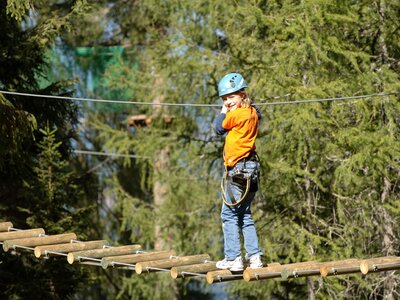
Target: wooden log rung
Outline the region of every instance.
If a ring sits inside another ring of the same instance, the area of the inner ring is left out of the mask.
[[[388,263],[374,264],[373,263],[371,272],[378,272],[394,270],[400,269],[400,262],[395,262],[393,263]]]
[[[199,254],[201,255],[184,256],[178,257],[180,256],[172,256],[167,259],[164,259],[152,261],[144,261],[136,263],[136,270],[135,270],[137,274],[141,274],[145,269],[147,272],[152,271],[158,271],[157,267],[161,270],[167,269],[169,270],[173,267],[183,266],[188,265],[198,264],[207,262],[211,257],[207,254]]]
[[[200,264],[196,264],[181,266],[171,267],[171,277],[175,279],[179,278],[183,278],[186,276],[184,275],[193,276],[199,276],[204,275],[208,272],[220,270],[216,267],[216,262],[214,261],[208,261]]]
[[[102,259],[102,266],[105,270],[109,267],[114,267],[116,263],[121,263],[138,264],[136,263],[152,260],[159,260],[166,259],[172,256],[176,255],[175,251],[153,251],[155,252],[151,252],[136,254],[118,256],[104,257]]]
[[[141,253],[141,245],[125,245],[127,246],[108,247],[108,248],[88,250],[69,252],[67,258],[68,263],[72,264],[83,259],[94,258],[102,258],[106,257],[126,255],[133,254]]]
[[[361,261],[360,265],[360,269],[362,274],[366,275],[368,272],[373,271],[373,265],[383,264],[390,263],[396,263],[400,262],[400,257],[396,256],[389,256],[387,257],[382,257],[367,259]]]
[[[259,273],[261,274],[255,273],[254,275],[257,281],[258,280],[266,279],[279,278],[281,276],[281,272],[268,272],[266,273]]]
[[[247,268],[243,273],[243,279],[246,281],[251,281],[256,280],[277,278],[281,277],[285,279],[294,271],[315,269],[319,269],[319,262],[312,261],[310,262],[306,262],[294,263],[283,265],[276,263],[272,263],[267,265],[267,267],[256,269]],[[257,273],[257,279],[255,276]]]
[[[3,242],[7,240],[19,239],[23,238],[36,237],[44,236],[45,232],[43,228],[34,228],[36,229],[20,230],[4,232],[0,232],[0,241]]]
[[[243,279],[242,274],[234,274],[230,275],[217,275],[217,278],[220,282],[233,280],[236,279]]]
[[[102,248],[109,243],[105,240],[95,240],[97,241],[79,242],[73,242],[61,244],[50,245],[36,246],[34,252],[35,256],[38,258],[42,256],[46,256],[49,254],[60,255],[67,256],[69,252],[76,251],[80,251],[97,249]]]
[[[0,232],[9,232],[13,226],[14,225],[10,222],[0,222]]]
[[[207,273],[206,278],[207,282],[210,284],[217,282],[221,282],[238,280],[242,280],[243,278],[243,273],[233,273],[229,270],[220,270],[216,271],[212,271]]]
[[[323,277],[330,276],[334,276],[338,269],[340,269],[348,267],[356,268],[360,269],[360,260],[358,259],[347,259],[343,260],[326,262],[322,263],[320,269],[320,275]]]
[[[285,272],[281,272],[281,277],[284,279],[294,278],[305,277],[311,276],[320,275],[320,270],[318,269],[311,269],[307,270],[291,270],[286,274],[283,273]]]
[[[75,239],[76,239],[76,234],[74,233],[65,233],[67,234],[50,235],[42,237],[32,237],[16,239],[6,240],[3,243],[3,248],[6,253],[9,249],[17,247],[26,246],[30,247],[34,246],[45,245],[52,245],[61,243],[70,242]]]
[[[359,265],[356,265],[352,266],[344,266],[330,267],[332,268],[328,269],[328,274],[325,276],[333,276],[349,274],[354,273],[359,273],[360,271],[360,267]]]

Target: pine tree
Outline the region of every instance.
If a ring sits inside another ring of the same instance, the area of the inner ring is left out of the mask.
[[[66,171],[68,163],[62,159],[59,149],[61,142],[56,142],[55,137],[56,129],[52,130],[48,127],[41,131],[43,138],[38,145],[40,150],[36,165],[33,170],[37,177],[29,183],[25,182],[25,196],[30,198],[28,204],[15,208],[26,216],[26,224],[32,228],[37,228],[39,223],[45,229],[46,234],[54,234],[72,232],[78,232],[78,236],[84,237],[84,231],[87,226],[85,219],[91,213],[89,208],[76,208],[76,203],[82,195],[78,186],[73,183],[73,173]],[[44,298],[51,299],[72,298],[77,290],[83,289],[84,282],[88,280],[89,273],[84,269],[66,265],[56,258],[51,258],[47,260],[38,260],[31,256],[25,257],[21,255],[14,257],[6,257],[5,262],[12,270],[2,269],[2,284],[6,287],[3,291],[3,296],[35,299]],[[30,288],[25,288],[28,282]],[[13,271],[17,273],[12,275]]]
[[[0,185],[1,220],[11,221],[16,228],[25,229],[32,227],[43,227],[47,233],[62,233],[66,231],[77,231],[79,238],[85,238],[85,234],[91,235],[90,231],[84,231],[90,219],[82,218],[81,214],[87,206],[86,196],[75,189],[77,176],[62,168],[69,156],[70,140],[73,135],[77,117],[77,108],[72,102],[49,101],[43,98],[25,97],[3,93],[0,97],[1,130]],[[1,24],[0,86],[2,90],[41,94],[69,95],[70,81],[49,82],[46,86],[41,86],[47,68],[45,52],[52,44],[59,30],[68,26],[68,18],[80,12],[77,5],[61,18],[56,15],[60,11],[55,10],[53,17],[32,19],[27,16],[28,11],[32,11],[31,1],[5,1],[0,4]],[[5,298],[53,299],[72,298],[80,284],[87,276],[81,269],[69,267],[53,259],[39,261],[31,255],[21,255],[17,250],[17,256],[1,253],[1,265],[0,294]],[[82,189],[89,186],[90,177],[79,179]],[[56,127],[56,131],[49,130],[40,132],[38,128],[43,129]],[[47,139],[42,140],[44,133]],[[53,160],[47,160],[50,156]]]

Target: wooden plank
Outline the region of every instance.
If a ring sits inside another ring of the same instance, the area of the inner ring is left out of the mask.
[[[74,243],[68,243],[53,245],[36,246],[34,250],[34,255],[38,258],[45,255],[50,255],[52,254],[47,251],[54,252],[67,253],[75,251],[79,251],[97,249],[101,248],[101,249],[109,243],[105,240],[99,240],[95,241],[91,241]]]
[[[34,237],[38,237],[45,234],[45,232],[43,228],[36,228],[34,229],[22,230],[6,232],[0,232],[0,242],[2,242],[6,240],[18,239],[23,238]]]
[[[192,276],[196,276],[197,275],[189,274],[185,274],[186,272],[191,273],[205,274],[208,272],[215,271],[219,269],[216,267],[216,262],[214,261],[207,261],[207,262],[199,264],[186,265],[182,266],[178,266],[172,267],[170,273],[172,278],[174,279],[188,277]]]
[[[360,264],[360,270],[363,275],[370,273],[368,272],[378,271],[378,265],[385,264],[389,264],[393,263],[395,264],[400,262],[400,257],[396,256],[389,256],[385,257],[382,257],[366,259],[361,261]]]
[[[209,284],[221,282],[239,280],[243,280],[243,273],[241,272],[232,272],[229,270],[219,270],[217,271],[212,271],[207,273],[206,278],[206,279]]]
[[[347,259],[343,260],[333,261],[327,262],[323,262],[321,266],[320,267],[320,275],[323,277],[337,275],[344,274],[355,273],[360,271],[360,260],[358,259]]]
[[[11,229],[13,226],[14,225],[10,222],[0,222],[0,232],[8,232],[10,227]]]
[[[278,278],[284,276],[288,276],[289,272],[302,269],[303,270],[309,268],[315,269],[316,268],[319,272],[319,262],[313,261],[308,261],[306,262],[294,263],[282,265],[278,263],[269,263],[266,267],[255,269],[247,268],[243,273],[243,279],[246,281],[251,281],[265,279]]]
[[[311,262],[310,264],[306,263],[300,265],[290,264],[286,267],[284,267],[281,271],[281,278],[285,280],[289,279],[290,278],[296,278],[300,277],[311,276],[320,275],[320,267],[321,263],[319,262]],[[291,265],[296,265],[294,266]]]
[[[156,260],[165,259],[176,255],[174,250],[170,250],[172,251],[158,251],[136,254],[119,256],[107,257],[103,257],[101,261],[101,264],[104,269],[111,267],[114,267],[114,265],[120,263],[129,264],[133,264],[144,261]]]
[[[3,248],[6,252],[10,249],[19,246],[29,247],[43,245],[49,245],[62,243],[69,242],[76,239],[76,234],[74,233],[66,233],[64,234],[52,235],[41,237],[35,237],[16,239],[9,240],[5,240],[3,243]]]
[[[243,273],[243,279],[246,281],[252,281],[261,279],[276,278],[280,276],[280,273],[282,265],[279,263],[272,263],[274,264],[269,263],[267,266],[260,268],[254,269],[250,268],[246,268],[246,269]]]
[[[379,272],[388,271],[392,271],[400,269],[400,261],[395,261],[397,262],[385,262],[373,264],[372,267],[368,272]]]
[[[207,262],[211,257],[207,254],[202,254],[198,255],[187,256],[177,257],[173,257],[168,259],[152,261],[145,261],[137,263],[135,267],[135,271],[137,274],[141,274],[144,272],[153,272],[158,270],[151,268],[157,268],[168,269],[173,267],[180,266],[195,264]]]
[[[141,245],[131,245],[111,247],[110,248],[98,249],[82,251],[70,252],[67,256],[67,260],[69,264],[83,260],[87,257],[88,258],[101,258],[109,256],[127,255],[130,254],[137,253],[137,251],[141,249]]]

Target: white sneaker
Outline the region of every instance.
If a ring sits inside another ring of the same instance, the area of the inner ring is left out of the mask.
[[[225,258],[222,260],[217,262],[216,265],[217,268],[222,269],[228,270],[236,272],[237,271],[243,271],[244,269],[242,258],[240,256],[235,259],[236,260],[230,261],[229,261]]]
[[[261,260],[261,256],[260,255],[257,255],[250,257],[249,262],[249,264],[250,262],[249,267],[253,269],[259,268],[262,268],[263,266],[263,264]]]

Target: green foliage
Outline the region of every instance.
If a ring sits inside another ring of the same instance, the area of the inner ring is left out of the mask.
[[[33,138],[33,134],[37,127],[37,123],[34,116],[26,111],[17,109],[0,93],[0,117],[2,121],[2,124],[0,128],[0,147],[2,150],[2,155],[0,158],[0,169],[3,169],[6,165],[10,164],[10,159],[15,160],[14,164],[17,164],[17,161],[23,159],[24,147],[25,143]]]
[[[84,216],[87,216],[92,208],[88,207],[75,207],[77,201],[83,197],[82,192],[79,187],[74,181],[74,173],[70,171],[69,164],[63,159],[59,149],[62,143],[56,141],[56,133],[57,129],[52,129],[48,126],[40,131],[43,136],[42,140],[38,143],[39,152],[35,166],[33,170],[36,176],[34,182],[30,184],[26,183],[26,187],[31,191],[27,193],[32,195],[32,204],[26,207],[18,208],[28,214],[27,224],[32,227],[38,226],[35,224],[41,224],[50,234],[61,233],[67,231],[72,231],[81,230],[85,228]],[[84,233],[78,235],[85,236]]]
[[[269,146],[261,149],[261,156],[266,158],[267,178],[263,180],[268,210],[283,211],[285,220],[283,226],[281,220],[272,221],[271,229],[265,232],[269,237],[271,260],[299,261],[316,259],[322,261],[342,258],[379,256],[388,253],[387,249],[396,245],[396,237],[385,246],[382,240],[387,239],[381,228],[388,228],[382,216],[387,214],[380,203],[385,195],[385,177],[391,185],[398,178],[396,153],[398,153],[398,135],[391,117],[398,109],[398,97],[357,100],[348,103],[324,104],[315,104],[275,107],[269,111],[267,123],[269,128],[258,144]],[[358,40],[357,24],[364,22],[362,15],[357,15],[355,9],[344,10],[339,6],[324,7],[314,3],[300,12],[283,27],[294,27],[296,21],[301,19],[313,35],[301,34],[297,37],[306,37],[305,43],[310,48],[304,48],[296,39],[296,31],[274,41],[273,45],[278,51],[271,57],[282,63],[269,63],[275,67],[274,78],[263,84],[271,89],[278,88],[277,95],[285,92],[274,83],[277,78],[284,80],[286,92],[291,85],[296,98],[325,98],[331,95],[380,93],[385,91],[390,92],[398,79],[394,79],[395,69],[374,70],[374,52],[370,52],[360,45],[353,43],[352,39]],[[350,287],[345,291],[339,279],[333,279],[323,283],[323,292],[318,295],[324,300],[324,292],[328,295],[344,293],[344,298],[358,298],[363,294],[372,293],[371,285],[380,285],[372,280],[367,285],[362,283],[363,279],[355,277],[346,281]],[[281,68],[296,70],[287,81]],[[335,14],[326,19],[326,9],[338,11],[342,17]],[[289,61],[284,62],[282,55],[286,51],[291,51]],[[391,213],[388,222],[397,222],[397,217]],[[345,34],[339,36],[338,28],[346,28]],[[279,258],[275,253],[278,248],[283,250]],[[273,14],[275,19],[283,9],[283,7]],[[279,48],[287,42],[289,50]],[[274,30],[281,28],[281,24],[274,24]],[[384,81],[380,81],[383,72],[387,74]],[[307,234],[303,234],[294,228],[306,230]],[[321,46],[313,47],[316,38]],[[377,86],[375,82],[384,82],[383,86]],[[399,195],[395,188],[390,194]],[[298,78],[297,84],[292,78]],[[285,249],[279,248],[284,243]],[[311,16],[309,8],[314,12]],[[286,16],[292,15],[286,11]],[[276,39],[276,35],[269,36]]]
[[[21,21],[22,19],[25,15],[27,10],[31,9],[31,5],[30,0],[23,0],[25,1],[17,0],[9,0],[11,1],[7,1],[7,8],[6,12],[18,21]]]
[[[0,285],[2,289],[1,292],[2,297],[6,299],[43,299],[42,297],[49,299],[54,299],[61,296],[65,299],[73,299],[74,289],[79,288],[81,281],[86,280],[85,269],[78,269],[74,266],[64,266],[60,268],[60,263],[57,259],[51,258],[47,260],[37,260],[34,256],[22,254],[15,255],[5,254],[2,250],[1,254],[3,267],[2,268],[1,281]]]
[[[0,158],[0,214],[4,220],[11,221],[16,228],[24,229],[42,227],[50,234],[76,231],[79,238],[93,236],[93,231],[88,224],[93,219],[92,210],[88,208],[87,201],[93,191],[93,187],[89,188],[90,175],[80,179],[76,174],[72,175],[72,163],[67,165],[66,161],[69,157],[70,138],[74,137],[74,126],[77,120],[77,108],[72,102],[53,101],[43,98],[23,97],[3,93],[0,97],[0,145],[2,154]],[[19,6],[23,1],[2,1],[0,5],[0,40],[0,84],[1,90],[43,94],[70,95],[70,81],[49,82],[43,87],[38,82],[44,78],[47,67],[45,60],[45,52],[56,36],[56,27],[58,10],[54,10],[54,16],[46,17],[37,15],[25,16],[25,7]],[[46,299],[73,298],[76,291],[85,288],[83,284],[88,278],[89,274],[86,270],[63,264],[56,258],[45,260],[38,260],[32,256],[23,255],[18,250],[15,255],[1,253],[0,294],[3,299]]]
[[[88,234],[84,232],[87,227],[86,217],[91,214],[92,208],[82,207],[75,207],[77,202],[82,196],[80,189],[74,182],[73,174],[67,170],[68,163],[63,159],[59,151],[61,143],[55,140],[56,129],[47,128],[39,131],[44,135],[38,145],[39,151],[36,164],[33,170],[36,176],[30,182],[24,181],[23,187],[24,191],[18,196],[29,198],[29,203],[19,203],[15,209],[26,217],[26,224],[31,228],[44,227],[47,234],[56,234],[68,232],[77,232],[80,239]],[[78,268],[66,265],[55,258],[42,261],[32,258],[24,258],[18,254],[15,258],[5,259],[4,263],[9,267],[10,271],[3,270],[2,283],[8,287],[2,291],[3,295],[11,297],[32,298],[32,294],[47,298],[62,297],[68,299],[72,298],[77,289],[82,289],[84,280],[88,280],[89,273],[82,268]],[[8,274],[14,271],[20,274],[19,280],[15,280]]]

